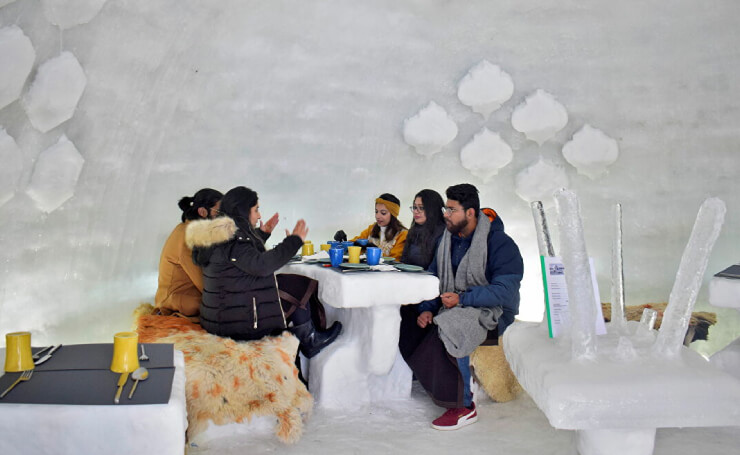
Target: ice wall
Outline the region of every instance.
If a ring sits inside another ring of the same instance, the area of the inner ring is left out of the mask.
[[[357,233],[373,221],[373,198],[384,191],[396,194],[406,208],[417,191],[428,186],[442,193],[448,185],[467,181],[479,186],[483,203],[497,209],[526,260],[521,317],[539,319],[543,308],[536,237],[528,204],[517,193],[550,202],[552,189],[539,186],[553,176],[581,195],[590,255],[594,255],[604,301],[609,300],[611,205],[616,199],[631,210],[624,220],[624,259],[630,304],[667,300],[691,221],[684,213],[711,193],[729,202],[726,224],[706,270],[719,270],[739,259],[735,240],[740,233],[737,187],[740,110],[732,94],[740,91],[740,55],[733,51],[740,36],[734,20],[740,12],[736,2],[642,2],[638,7],[602,0],[584,3],[571,0],[432,2],[255,1],[183,2],[172,0],[72,1],[80,16],[51,16],[47,1],[17,0],[0,7],[0,29],[16,27],[28,38],[19,54],[34,65],[21,84],[21,97],[27,94],[43,63],[71,51],[88,81],[71,118],[43,133],[33,127],[17,96],[0,110],[0,125],[18,146],[15,191],[0,209],[0,332],[29,328],[40,341],[108,340],[111,332],[129,327],[131,309],[153,297],[161,244],[179,219],[176,200],[204,186],[226,189],[241,183],[259,190],[264,214],[280,213],[282,227],[306,217],[314,242],[328,239],[338,228]],[[84,159],[72,196],[47,215],[28,194],[40,155],[65,135]],[[486,119],[458,98],[459,83],[483,60],[512,77],[512,96]],[[596,181],[582,175],[563,156],[562,147],[588,123],[618,142],[619,156]],[[433,99],[459,128],[456,137],[425,159],[403,140],[403,124]],[[512,126],[513,110],[540,89],[566,108],[568,122],[540,146]],[[463,166],[461,150],[485,127],[512,148],[512,160],[486,183]],[[405,209],[400,219],[408,225],[412,218]]]

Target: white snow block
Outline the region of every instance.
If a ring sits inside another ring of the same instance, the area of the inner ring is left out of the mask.
[[[458,85],[458,97],[463,104],[470,107],[473,111],[480,114],[486,119],[503,104],[510,99],[514,91],[514,85],[511,76],[499,67],[487,61],[483,60],[470,70]]]
[[[30,120],[34,127],[44,133],[59,125],[72,117],[87,83],[87,79],[81,66],[73,54],[69,52],[64,52],[60,55],[47,61],[40,66],[34,81],[29,91],[23,98],[23,105]]]
[[[68,29],[78,25],[87,23],[95,17],[103,7],[107,0],[42,0],[44,15],[51,24],[56,25],[62,30]]]
[[[448,114],[446,110],[432,100],[427,106],[422,109],[414,116],[405,120],[403,133],[405,142],[414,147],[417,153],[427,157],[439,152],[446,145],[453,141],[458,133],[458,129],[457,125]]]
[[[0,29],[0,62],[2,62],[2,69],[0,73],[0,110],[19,98],[26,80],[31,71],[36,55],[32,43],[19,27],[13,25]]]
[[[84,163],[84,159],[70,140],[64,134],[55,145],[47,149],[40,154],[34,168],[30,184],[26,192],[34,201],[38,208],[47,213],[54,211],[74,195],[75,188]]]
[[[4,129],[0,127],[0,163],[3,163],[0,167],[0,206],[4,205],[7,201],[11,199],[15,193],[23,167],[22,157],[21,152],[15,141]]]
[[[499,170],[509,164],[514,156],[511,147],[497,134],[484,127],[480,132],[475,135],[471,141],[463,147],[460,153],[460,157],[463,167],[470,171],[473,175],[480,178],[486,183],[494,176],[498,174]]]
[[[557,189],[569,187],[569,180],[565,171],[562,167],[550,163],[540,159],[535,163],[519,172],[515,179],[515,191],[519,197],[528,202],[538,201],[542,201],[544,205],[552,204],[552,195]]]
[[[570,164],[576,168],[579,174],[585,175],[593,180],[605,174],[609,165],[613,164],[617,160],[619,153],[617,142],[603,132],[586,124],[577,132],[573,135],[572,140],[565,144],[562,149],[563,156]]]
[[[536,142],[541,145],[560,131],[568,123],[568,115],[564,106],[560,103],[550,94],[539,88],[535,93],[527,97],[524,102],[517,106],[512,114],[511,123],[514,129],[525,134],[527,138]]]

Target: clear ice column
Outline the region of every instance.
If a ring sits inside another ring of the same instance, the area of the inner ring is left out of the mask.
[[[611,325],[619,330],[624,326],[625,320],[624,305],[625,307],[622,243],[622,215],[621,204],[617,203],[614,207],[615,221],[614,241],[612,251],[612,261],[611,314]]]

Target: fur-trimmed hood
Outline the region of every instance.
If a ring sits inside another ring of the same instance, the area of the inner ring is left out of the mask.
[[[186,244],[190,249],[197,248],[207,248],[211,246],[229,241],[234,238],[238,228],[234,220],[227,216],[223,216],[213,219],[194,220],[190,222],[186,228],[185,239]]]

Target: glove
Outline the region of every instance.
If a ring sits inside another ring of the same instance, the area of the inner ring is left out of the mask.
[[[346,233],[342,230],[340,230],[335,233],[334,238],[335,241],[347,241],[347,237]]]

